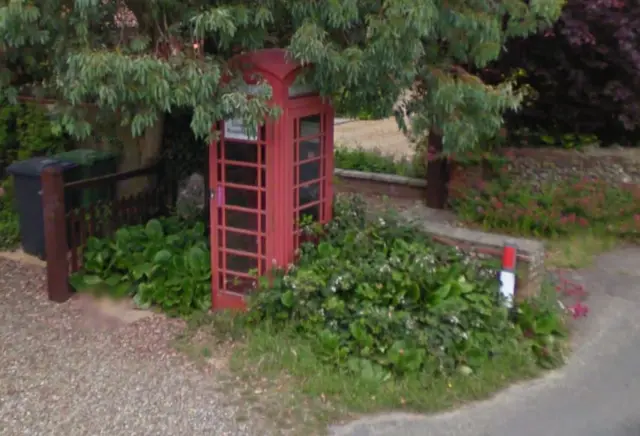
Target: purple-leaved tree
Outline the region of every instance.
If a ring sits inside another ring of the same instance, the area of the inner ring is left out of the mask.
[[[533,37],[511,40],[501,58],[483,73],[486,79],[494,79],[522,68],[527,74],[520,81],[530,84],[537,92],[537,98],[518,113],[509,115],[510,127],[539,127],[545,130],[560,133],[574,133],[596,134],[606,143],[617,141],[628,144],[640,137],[640,0],[568,0],[559,19],[553,27]]]

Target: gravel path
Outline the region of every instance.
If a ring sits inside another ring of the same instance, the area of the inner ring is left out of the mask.
[[[216,377],[198,370],[171,348],[170,341],[181,327],[181,323],[154,316],[132,324],[125,324],[106,319],[88,311],[85,300],[75,299],[62,305],[47,301],[43,287],[43,272],[41,268],[0,259],[0,435],[12,436],[25,435],[69,436],[84,435],[158,435],[265,435],[269,433],[258,420],[249,418],[240,401],[221,387]]]
[[[385,154],[390,154],[398,158],[413,156],[415,152],[413,146],[403,133],[399,129],[395,118],[391,117],[383,120],[355,120],[344,123],[336,124],[334,128],[334,137],[336,145],[349,148],[362,148],[368,150],[377,150]]]

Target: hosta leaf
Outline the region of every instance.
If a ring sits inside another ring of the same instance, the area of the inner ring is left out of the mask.
[[[151,239],[158,239],[163,237],[164,235],[163,227],[159,220],[153,219],[146,224],[145,228],[145,232],[147,236]]]
[[[157,264],[163,264],[169,261],[172,257],[172,256],[171,252],[165,249],[158,251],[155,255],[153,259],[153,262]]]

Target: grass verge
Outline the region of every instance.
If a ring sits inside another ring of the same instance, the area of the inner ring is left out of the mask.
[[[269,418],[279,434],[304,435],[326,434],[328,425],[353,419],[363,414],[396,410],[410,412],[431,413],[453,408],[462,404],[486,398],[514,382],[536,377],[541,371],[531,354],[517,346],[507,347],[471,374],[455,374],[447,378],[435,378],[429,375],[417,375],[380,381],[354,377],[353,373],[342,371],[321,361],[309,343],[294,334],[275,330],[268,326],[246,329],[239,318],[224,313],[203,315],[191,321],[189,327],[176,341],[176,346],[201,365],[212,366],[218,375],[225,375],[228,390],[239,394],[239,399],[250,414],[256,412]]]
[[[611,250],[621,243],[619,240],[613,236],[601,234],[594,232],[583,232],[585,233],[576,234],[563,238],[550,239],[547,243],[547,257],[546,261],[549,268],[568,269],[582,268],[590,266],[598,255]]]

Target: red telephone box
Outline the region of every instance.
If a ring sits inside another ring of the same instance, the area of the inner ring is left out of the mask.
[[[267,273],[274,267],[285,267],[294,261],[295,253],[300,243],[300,222],[303,218],[322,223],[329,222],[332,213],[333,139],[334,112],[330,103],[308,88],[295,84],[303,67],[290,59],[284,49],[266,49],[234,57],[231,64],[243,66],[246,84],[256,84],[256,76],[261,76],[272,88],[272,103],[282,109],[281,116],[275,121],[258,126],[256,136],[252,138],[238,120],[226,120],[219,123],[220,138],[210,145],[209,156],[210,161],[212,280],[212,305],[214,309],[245,309],[245,295],[253,291],[256,277]]]

